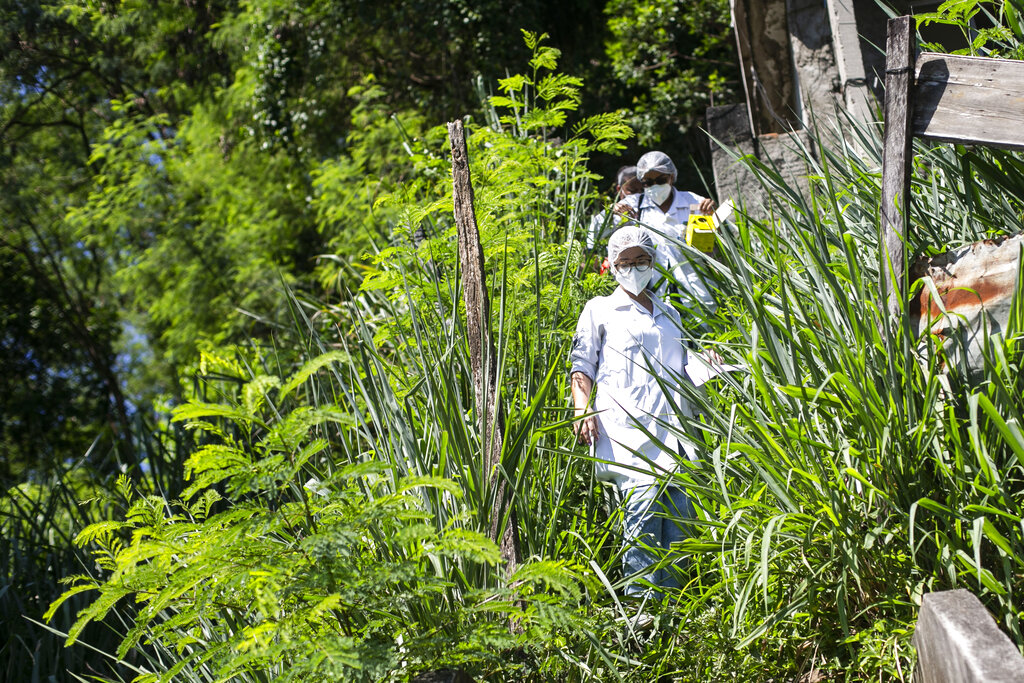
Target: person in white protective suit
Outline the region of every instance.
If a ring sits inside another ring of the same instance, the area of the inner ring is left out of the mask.
[[[634,577],[625,590],[630,595],[677,585],[678,565],[652,569],[659,549],[664,550],[687,536],[685,521],[695,516],[688,495],[671,477],[683,459],[696,459],[694,446],[681,440],[681,415],[689,414],[689,405],[677,388],[689,380],[686,374],[686,350],[682,344],[680,314],[648,289],[656,256],[655,239],[648,229],[632,224],[618,229],[608,240],[608,259],[618,286],[610,296],[595,297],[586,304],[578,322],[570,354],[571,390],[576,418],[574,429],[579,441],[591,447],[599,478],[616,484],[621,494],[625,517],[623,566],[626,577]]]
[[[623,224],[626,218],[609,211],[602,211],[592,217],[587,235],[586,245],[589,250],[593,250],[607,240],[611,233]],[[616,173],[616,180],[614,188],[614,200],[616,204],[628,196],[642,193],[644,188],[636,174],[637,167],[630,165],[620,167]]]
[[[680,285],[679,294],[682,304],[688,308],[700,307],[712,313],[718,307],[710,289],[698,273],[689,257],[674,242],[684,242],[687,222],[692,211],[709,216],[715,209],[714,200],[674,187],[677,176],[676,167],[667,154],[653,150],[643,155],[637,163],[637,177],[644,186],[643,193],[625,197],[616,204],[615,211],[631,217],[641,224],[650,227],[658,242],[658,262],[664,270],[672,273]],[[664,286],[658,274],[653,277],[652,288],[658,291]]]

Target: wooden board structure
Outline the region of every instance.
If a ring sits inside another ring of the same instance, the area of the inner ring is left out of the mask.
[[[905,252],[913,137],[948,143],[977,145],[1024,151],[1024,62],[932,53],[915,54],[915,37],[911,16],[890,19],[887,29],[886,92],[881,206],[882,286],[890,320],[901,313],[907,300],[908,276],[930,276],[939,301],[926,289],[905,308],[919,333],[928,328],[940,337],[959,326],[968,328],[960,331],[975,335],[993,331],[982,316],[1007,317],[1020,275],[1024,239],[1022,235],[985,240],[918,262],[911,275]],[[1000,681],[1024,681],[1024,660],[1014,644],[1002,633],[975,596],[963,590],[925,595],[914,637],[919,658],[913,679],[929,683]],[[973,342],[964,346],[968,353],[979,346]]]
[[[882,287],[890,318],[900,313],[907,292],[907,224],[913,137],[945,142],[1024,150],[1024,62],[923,52],[915,58],[916,40],[911,16],[890,19],[887,29],[886,89],[884,110],[885,122],[882,173],[881,229],[883,264]]]

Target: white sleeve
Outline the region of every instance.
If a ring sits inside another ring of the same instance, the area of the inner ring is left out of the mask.
[[[586,238],[586,246],[588,250],[593,250],[596,243],[602,231],[603,225],[606,218],[606,212],[602,211],[592,217]]]
[[[601,337],[603,333],[602,326],[596,323],[594,319],[594,309],[592,302],[588,302],[580,316],[573,340],[569,358],[571,366],[570,374],[578,371],[589,377],[592,381],[596,380],[600,356]]]

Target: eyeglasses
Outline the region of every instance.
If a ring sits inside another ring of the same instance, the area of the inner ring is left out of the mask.
[[[652,264],[651,259],[645,259],[641,261],[625,262],[615,262],[615,269],[624,274],[628,274],[631,270],[635,270],[640,273],[645,272],[651,268]]]
[[[660,185],[664,184],[669,183],[671,179],[671,175],[663,175],[652,178],[645,178],[640,181],[645,187],[649,187],[655,185]]]

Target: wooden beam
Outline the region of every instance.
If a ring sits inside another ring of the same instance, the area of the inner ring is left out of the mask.
[[[756,136],[758,132],[757,118],[759,105],[756,97],[756,93],[749,69],[751,61],[751,52],[746,5],[745,0],[730,0],[731,21],[734,28],[734,35],[736,39],[737,53],[740,69],[741,82],[744,90],[748,116],[751,133]]]
[[[783,133],[803,127],[794,112],[796,100],[787,25],[786,0],[730,0],[742,76],[754,134]]]
[[[913,134],[930,140],[1024,150],[1024,62],[1019,61],[929,53],[924,53],[917,60],[913,115]]]
[[[474,199],[463,122],[458,120],[447,124],[452,154],[454,216],[457,228],[459,253],[462,270],[463,294],[467,318],[467,333],[482,448],[483,472],[494,492],[490,535],[499,546],[508,574],[512,573],[521,562],[517,515],[506,485],[508,478],[504,472],[501,461],[504,427],[504,420],[497,383],[497,362],[489,328],[489,299],[487,291],[484,256],[474,209]]]
[[[1004,634],[979,599],[967,590],[960,589],[924,594],[919,615],[912,642],[917,649],[918,660],[913,679],[922,683],[986,683],[1024,681],[1024,659],[1009,637]]]
[[[910,177],[912,154],[911,113],[913,109],[912,93],[914,58],[914,32],[909,15],[888,20],[887,49],[881,201],[880,207],[882,298],[890,316],[898,314],[907,290],[906,279],[907,266],[905,248],[907,233],[907,205],[910,195]]]

